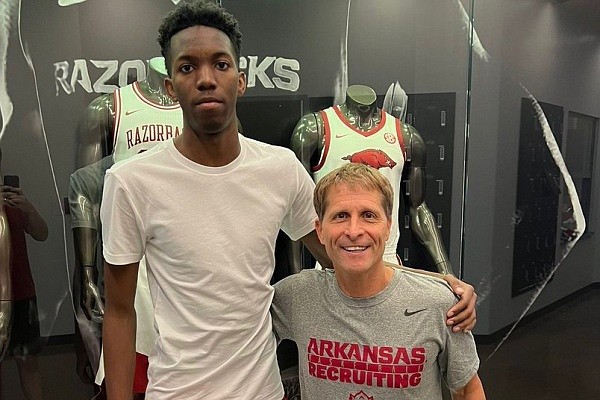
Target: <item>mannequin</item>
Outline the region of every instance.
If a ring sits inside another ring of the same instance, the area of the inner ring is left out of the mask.
[[[394,118],[376,107],[376,95],[373,89],[363,85],[348,86],[345,102],[341,105],[303,116],[297,124],[292,136],[291,147],[305,167],[317,181],[328,172],[348,162],[361,162],[376,168],[389,179],[396,193],[394,205],[397,211],[399,204],[400,183],[403,176],[408,180],[408,193],[404,195],[410,210],[411,228],[419,240],[427,249],[439,273],[452,275],[452,269],[433,216],[425,203],[426,173],[426,150],[424,141],[415,128]],[[399,263],[396,251],[399,233],[396,215],[384,257],[387,262]]]
[[[407,113],[408,100],[408,96],[397,80],[389,86],[383,101],[382,109],[389,114],[390,114],[402,122],[405,122]]]
[[[78,132],[81,139],[78,151],[78,165],[83,166],[71,175],[69,201],[73,218],[72,225],[77,265],[81,278],[73,283],[80,286],[74,291],[81,294],[80,304],[87,320],[101,325],[104,312],[104,306],[101,291],[98,286],[97,250],[99,245],[100,230],[99,211],[105,172],[115,163],[150,149],[159,142],[178,136],[183,125],[181,109],[167,94],[163,84],[167,75],[163,57],[156,57],[149,61],[147,75],[145,79],[116,90],[115,93],[103,95],[93,100],[87,108]],[[136,306],[138,317],[138,330],[151,333],[153,324],[152,305],[147,281],[146,270],[140,265],[136,298]],[[94,374],[99,363],[99,351],[88,351]],[[141,339],[145,335],[137,335]]]
[[[140,116],[138,109],[126,110],[127,104],[122,104],[116,93],[101,95],[90,103],[78,128],[78,135],[81,139],[79,146],[77,163],[79,167],[89,166],[112,154],[114,162],[120,161],[131,155],[148,150],[159,141],[178,135],[182,125],[180,107],[167,94],[164,88],[164,80],[167,76],[162,56],[149,60],[147,78],[128,86],[150,103],[152,112],[144,115],[146,129],[141,128],[128,135],[124,133],[115,140],[115,130],[121,127],[118,115],[131,115],[135,114]],[[71,209],[74,213],[73,230],[77,263],[82,270],[81,281],[83,308],[88,320],[95,316],[102,316],[104,307],[100,291],[96,283],[97,277],[96,259],[97,255],[99,221],[96,215],[90,213],[92,208],[97,213],[101,196],[91,199],[85,197],[86,193],[78,193],[72,190],[70,196]],[[152,114],[156,109],[165,111],[169,123],[161,123],[165,120],[156,121],[157,116]],[[102,173],[110,167],[110,160],[104,159],[101,166],[96,165],[96,169]],[[170,129],[172,120],[177,120],[178,124]],[[103,179],[98,179],[95,183],[102,184]]]

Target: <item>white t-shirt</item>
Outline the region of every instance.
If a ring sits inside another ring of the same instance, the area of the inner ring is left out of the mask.
[[[149,284],[155,310],[156,345],[150,356],[148,399],[282,399],[283,393],[275,357],[276,348],[269,311],[273,290],[269,282],[274,270],[274,249],[278,232],[280,228],[294,241],[313,231],[316,217],[312,203],[313,181],[290,150],[262,143],[240,136],[241,154],[233,161],[224,167],[208,167],[197,164],[181,155],[170,140],[137,157],[116,165],[107,172],[101,215],[103,225],[104,257],[110,264],[121,265],[137,262],[146,255]]]

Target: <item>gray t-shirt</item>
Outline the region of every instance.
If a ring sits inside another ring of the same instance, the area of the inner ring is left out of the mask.
[[[333,270],[305,270],[276,283],[272,310],[274,329],[279,339],[291,339],[298,345],[301,391],[303,400],[394,399],[442,399],[441,383],[443,379],[451,390],[464,387],[477,372],[479,361],[471,333],[454,333],[445,325],[446,313],[457,300],[443,280],[397,269],[388,287],[375,296],[364,299],[351,298],[343,294],[338,285]]]

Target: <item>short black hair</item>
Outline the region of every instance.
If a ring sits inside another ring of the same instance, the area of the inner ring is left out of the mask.
[[[177,8],[170,12],[163,20],[159,29],[159,35],[157,39],[161,47],[161,53],[165,59],[165,63],[168,74],[171,75],[170,67],[171,59],[171,40],[174,35],[187,28],[195,26],[205,26],[215,28],[223,32],[229,37],[234,53],[236,67],[238,64],[241,51],[242,35],[239,28],[239,23],[235,17],[220,6],[211,1],[202,0],[191,3],[181,2]]]

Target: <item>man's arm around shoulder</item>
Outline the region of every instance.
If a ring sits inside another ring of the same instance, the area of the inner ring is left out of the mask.
[[[103,337],[107,394],[108,400],[130,400],[132,396],[133,380],[135,365],[136,314],[134,304],[139,263],[123,265],[116,265],[105,263],[105,312],[103,326]]]
[[[456,391],[452,391],[452,400],[485,400],[486,398],[482,384],[478,374],[475,374],[471,380],[462,388]]]
[[[442,275],[437,273],[411,268],[404,266],[396,266],[394,267],[425,275],[432,276],[446,281],[453,291],[459,297],[459,301],[448,311],[447,316],[446,324],[453,327],[453,332],[464,331],[471,331],[474,327],[476,323],[476,306],[477,296],[472,285],[461,281],[452,275]]]

